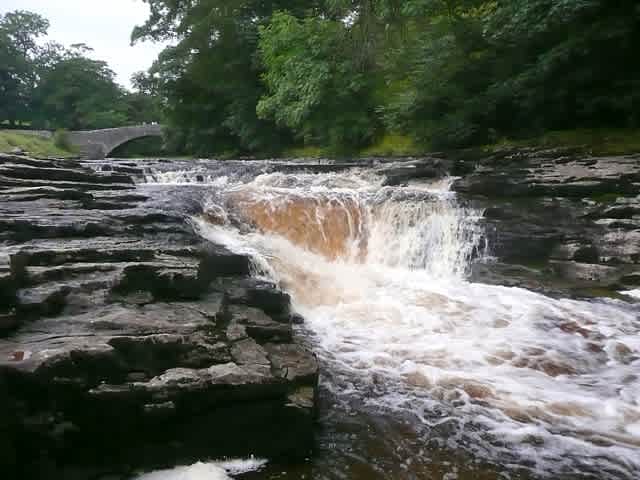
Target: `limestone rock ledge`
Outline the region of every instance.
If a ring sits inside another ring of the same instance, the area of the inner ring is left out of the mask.
[[[600,296],[619,296],[618,292],[638,288],[640,283],[640,155],[597,157],[569,149],[506,149],[501,151],[470,159],[458,159],[456,165],[460,176],[453,186],[462,201],[485,211],[481,226],[487,236],[491,261],[473,265],[472,278],[481,282],[520,286],[553,295],[585,297]]]
[[[135,470],[225,456],[304,457],[312,449],[318,366],[315,357],[294,339],[289,297],[273,285],[250,278],[248,258],[199,239],[175,201],[166,201],[171,192],[136,188],[129,175],[139,174],[135,166],[119,162],[105,172],[97,172],[75,161],[41,160],[4,155],[0,157],[0,441],[0,469],[7,478],[125,478]]]
[[[423,158],[375,160],[376,172],[384,177],[385,185],[405,185],[449,177],[460,204],[484,212],[478,224],[484,236],[471,265],[470,279],[477,282],[526,288],[554,296],[587,298],[609,296],[630,301],[635,300],[619,293],[640,287],[640,154],[598,157],[590,155],[580,148],[505,148],[491,152],[475,149],[432,154]]]

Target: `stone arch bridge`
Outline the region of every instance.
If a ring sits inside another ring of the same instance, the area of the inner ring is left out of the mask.
[[[67,133],[69,140],[81,153],[85,157],[89,159],[101,159],[106,157],[114,150],[118,147],[128,142],[139,138],[148,137],[161,137],[163,126],[156,124],[143,125],[122,127],[88,131],[75,131]]]

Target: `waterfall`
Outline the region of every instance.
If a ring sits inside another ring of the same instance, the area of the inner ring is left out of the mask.
[[[451,182],[439,183],[434,187],[409,188],[381,187],[380,180],[361,174],[287,175],[277,174],[261,175],[251,183],[236,187],[226,197],[225,208],[230,210],[238,221],[255,226],[262,235],[283,237],[299,249],[319,255],[342,264],[373,265],[412,270],[422,270],[436,277],[464,277],[473,254],[478,251],[482,238],[477,222],[481,212],[460,207],[448,189]]]
[[[557,300],[522,289],[468,283],[465,276],[473,259],[484,252],[483,236],[478,221],[483,212],[463,206],[449,190],[449,182],[393,187],[383,186],[383,179],[364,168],[337,173],[285,173],[257,171],[243,177],[226,172],[224,182],[212,178],[204,199],[205,215],[194,220],[202,236],[253,257],[257,273],[272,279],[291,294],[294,306],[307,320],[300,334],[308,336],[325,369],[324,387],[341,402],[355,402],[361,414],[410,416],[415,436],[450,449],[465,450],[487,461],[523,467],[543,476],[582,472],[598,478],[634,478],[640,470],[640,387],[637,358],[629,353],[640,349],[640,325],[637,308],[623,302]],[[426,456],[422,448],[405,452],[414,465]],[[186,177],[179,172],[177,182]]]

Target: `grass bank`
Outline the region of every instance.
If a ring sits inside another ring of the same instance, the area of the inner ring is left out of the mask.
[[[62,148],[59,140],[49,139],[34,135],[27,134],[8,131],[0,131],[0,153],[9,153],[16,148],[20,148],[28,154],[37,157],[71,157],[77,155],[70,147]]]
[[[488,153],[504,149],[515,148],[551,148],[566,147],[573,148],[586,154],[601,156],[635,154],[640,153],[640,129],[578,129],[563,131],[553,131],[540,135],[527,138],[505,138],[495,143],[475,148]],[[347,157],[353,158],[384,157],[399,157],[428,155],[431,150],[417,145],[410,137],[396,134],[387,134],[373,145]],[[337,156],[334,152],[327,148],[315,146],[308,146],[286,150],[283,156],[291,158],[333,158]]]
[[[520,139],[504,139],[494,144],[482,148],[487,151],[493,151],[506,148],[525,148],[529,147],[540,148],[571,147],[590,155],[601,156],[635,154],[640,152],[640,129],[577,129],[564,131],[552,131],[536,137]]]
[[[355,153],[343,154],[337,153],[329,148],[317,146],[307,146],[289,149],[282,153],[284,157],[293,158],[333,158],[337,157],[358,158],[383,157],[402,157],[423,155],[427,153],[424,149],[419,148],[410,137],[396,134],[387,134],[372,145]]]

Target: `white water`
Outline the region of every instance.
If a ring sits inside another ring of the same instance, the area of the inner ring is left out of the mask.
[[[165,185],[186,185],[196,183],[210,185],[214,187],[224,187],[229,179],[225,176],[216,176],[205,170],[193,170],[181,170],[162,172],[147,173],[145,176],[145,181],[150,184]]]
[[[165,470],[161,470],[140,475],[136,480],[231,480],[232,476],[238,475],[249,472],[259,470],[267,463],[263,460],[250,459],[248,460],[231,460],[205,463],[198,462],[190,466],[183,466]]]
[[[640,289],[633,289],[635,290],[631,290],[620,292],[622,293],[636,298],[640,298]]]
[[[526,290],[468,283],[464,278],[472,256],[481,246],[481,232],[475,222],[481,212],[461,208],[444,184],[401,188],[381,187],[380,180],[364,171],[339,174],[267,174],[247,183],[236,183],[213,195],[209,206],[221,222],[195,221],[203,236],[254,257],[258,272],[281,284],[292,296],[295,308],[302,314],[327,374],[326,386],[347,402],[357,398],[364,408],[413,416],[416,431],[451,448],[463,448],[495,463],[525,465],[541,476],[580,472],[600,478],[639,478],[640,469],[640,324],[638,307],[619,301],[592,301],[556,300]],[[226,218],[235,217],[245,228],[233,228]]]

